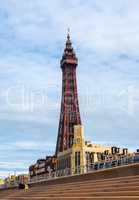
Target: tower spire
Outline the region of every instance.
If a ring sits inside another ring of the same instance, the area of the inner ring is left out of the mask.
[[[67,37],[66,44],[63,55],[61,61],[61,67],[62,67],[66,64],[75,64],[75,66],[77,65],[78,61],[76,55],[72,46],[72,44],[70,34],[70,30],[68,27]]]
[[[73,50],[72,45],[72,43],[70,37],[70,29],[68,28],[67,36],[66,47],[67,50]]]
[[[68,28],[67,31],[67,40],[70,40],[70,28]]]

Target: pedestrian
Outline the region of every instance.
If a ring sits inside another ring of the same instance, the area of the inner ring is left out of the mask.
[[[25,191],[27,191],[29,189],[28,184],[25,184]]]

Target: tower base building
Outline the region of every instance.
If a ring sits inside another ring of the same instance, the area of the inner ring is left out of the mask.
[[[98,164],[103,163],[108,161],[112,161],[120,158],[120,157],[128,155],[128,151],[127,148],[121,148],[113,146],[109,146],[98,144],[94,144],[89,141],[85,141],[84,134],[84,127],[81,125],[75,125],[74,128],[74,138],[72,147],[64,151],[57,154],[57,164],[56,168],[59,172],[63,170],[67,170],[66,173],[72,174],[81,173],[85,173],[95,165],[93,164]]]

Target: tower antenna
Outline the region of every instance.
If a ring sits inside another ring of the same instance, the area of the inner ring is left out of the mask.
[[[67,38],[70,39],[70,28],[68,28],[67,31]]]

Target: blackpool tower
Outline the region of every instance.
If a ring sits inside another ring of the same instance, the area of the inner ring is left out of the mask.
[[[78,64],[78,60],[75,53],[73,48],[72,45],[69,33],[68,33],[67,37],[66,46],[60,63],[62,71],[62,89],[61,108],[59,124],[57,141],[56,150],[56,155],[59,153],[64,151],[72,147],[74,138],[74,126],[77,125],[81,125],[81,121],[79,107],[77,89],[76,72],[76,68]]]

